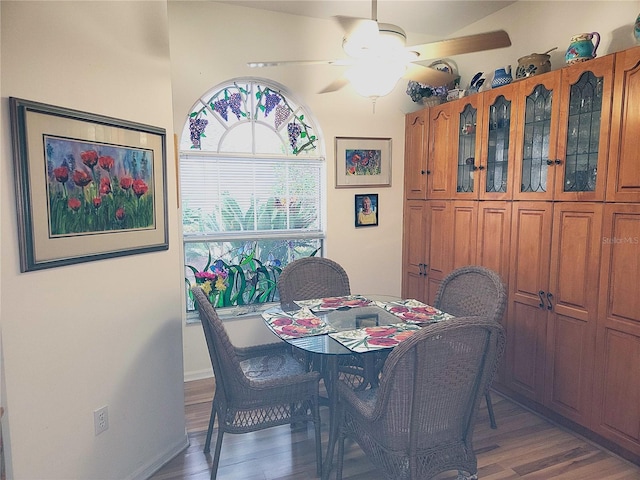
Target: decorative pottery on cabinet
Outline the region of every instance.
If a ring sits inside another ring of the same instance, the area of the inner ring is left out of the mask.
[[[511,73],[511,66],[509,65],[495,70],[494,75],[492,82],[492,88],[496,88],[511,83],[513,80]]]
[[[583,33],[575,35],[571,37],[570,44],[566,52],[565,57],[566,63],[570,65],[579,62],[590,60],[596,57],[596,53],[600,42],[600,35],[597,31],[590,33]]]

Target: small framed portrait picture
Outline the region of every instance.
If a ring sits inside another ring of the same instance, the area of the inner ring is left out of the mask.
[[[357,194],[355,197],[355,227],[378,226],[379,209],[378,194]]]

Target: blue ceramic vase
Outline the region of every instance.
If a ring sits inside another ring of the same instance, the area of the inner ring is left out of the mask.
[[[637,43],[640,43],[640,14],[639,14],[636,20],[634,28],[634,36],[636,40]]]
[[[491,84],[492,88],[495,88],[511,83],[513,80],[511,73],[511,66],[505,66],[507,67],[497,69],[495,70],[493,79]]]

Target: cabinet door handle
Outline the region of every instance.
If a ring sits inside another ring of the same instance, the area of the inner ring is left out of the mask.
[[[421,175],[423,175],[427,172],[425,170],[421,170],[420,174],[421,172]]]
[[[480,170],[484,170],[486,168],[482,165],[478,166],[480,167],[476,167]]]
[[[544,308],[545,307],[544,298],[545,292],[541,290],[538,293],[540,300],[539,306],[540,308]]]
[[[558,159],[556,159],[555,162],[556,165],[558,165],[562,164],[562,160]]]
[[[548,166],[554,165],[555,162],[552,160],[547,160],[546,162]]]
[[[430,170],[426,170],[426,174],[428,175],[432,173],[431,172]]]
[[[547,300],[548,304],[547,308],[548,310],[552,310],[553,308],[552,302],[551,301],[553,297],[554,296],[550,293],[547,293]]]
[[[422,277],[425,273],[424,272],[424,263],[420,263],[419,266],[419,273]]]

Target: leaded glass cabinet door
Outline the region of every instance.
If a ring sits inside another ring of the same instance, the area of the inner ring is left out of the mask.
[[[481,160],[482,106],[483,95],[473,95],[452,103],[454,110],[453,115],[457,117],[457,130],[455,151],[456,165],[456,182],[453,197],[457,199],[478,199]]]
[[[560,92],[559,88],[561,75],[560,70],[522,81],[519,85],[519,100],[517,118],[518,129],[517,136],[516,159],[514,194],[514,199],[548,200],[553,198],[554,190],[554,182],[558,168],[561,163],[557,155],[557,129],[559,117]]]
[[[480,166],[480,186],[479,195],[481,199],[487,199],[504,200],[512,198],[512,185],[514,153],[512,146],[515,139],[515,117],[512,118],[516,101],[517,84],[511,84],[484,93],[483,123],[483,143],[482,160]]]
[[[562,96],[560,108],[560,119],[558,135],[558,153],[559,167],[556,173],[557,179],[555,186],[555,199],[572,201],[583,200],[597,201],[604,200],[610,125],[611,119],[611,103],[613,88],[614,55],[603,57],[562,69]]]

